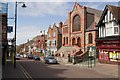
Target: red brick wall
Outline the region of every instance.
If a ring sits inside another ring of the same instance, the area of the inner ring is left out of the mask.
[[[60,24],[61,22],[59,24],[59,28],[54,24],[52,29],[50,26],[48,29],[47,36],[47,40],[53,41],[51,40],[56,40],[56,47],[59,48],[61,47],[62,43],[62,36],[63,35],[59,34],[58,29],[60,29],[62,28],[62,24]],[[56,35],[54,37],[53,35],[55,31]],[[55,46],[53,45],[51,44],[51,46]],[[50,33],[50,38],[49,36]],[[47,45],[47,47],[48,47],[48,46]]]
[[[87,24],[86,25],[87,19],[87,12],[85,11],[87,11],[85,6],[81,6],[77,3],[76,3],[73,10],[69,12],[68,13],[68,24],[63,26],[62,29],[63,32],[62,37],[62,42],[64,45],[64,38],[68,37],[68,46],[72,46],[72,39],[75,38],[75,42],[77,43],[77,39],[80,38],[81,42],[81,48],[83,52],[86,51],[87,47],[88,46],[92,46],[90,45],[96,46],[95,37],[96,39],[96,31],[85,32]],[[73,25],[73,23],[74,25],[73,20],[76,15],[79,15],[80,16],[80,20],[81,28],[79,31],[72,32]],[[93,34],[93,44],[88,44],[88,34],[91,33]],[[95,24],[94,29],[96,29],[96,25]],[[67,30],[68,27],[68,32]],[[66,46],[65,44],[64,46]]]

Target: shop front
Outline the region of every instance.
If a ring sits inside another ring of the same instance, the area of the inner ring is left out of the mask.
[[[113,64],[120,63],[120,40],[97,40],[97,47],[99,51],[99,62],[104,63],[112,63]]]

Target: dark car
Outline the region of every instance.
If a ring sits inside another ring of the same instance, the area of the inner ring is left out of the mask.
[[[28,59],[33,59],[33,55],[31,53],[29,56],[28,54]]]
[[[45,62],[45,63],[52,64],[58,64],[58,61],[53,57],[55,56],[48,56],[44,58]]]
[[[34,60],[40,60],[40,57],[36,55],[34,56]]]

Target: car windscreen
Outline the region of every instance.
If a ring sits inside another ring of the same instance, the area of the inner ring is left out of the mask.
[[[48,59],[56,59],[53,57],[48,57]]]

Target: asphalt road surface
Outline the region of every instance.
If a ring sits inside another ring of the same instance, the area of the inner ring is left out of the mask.
[[[19,60],[17,61],[28,73],[32,78],[112,78],[112,77],[111,75],[107,75],[97,72],[93,70],[83,68],[79,68],[72,66],[68,65],[54,64],[46,64],[42,61],[36,61],[28,59],[22,59],[24,60]]]

